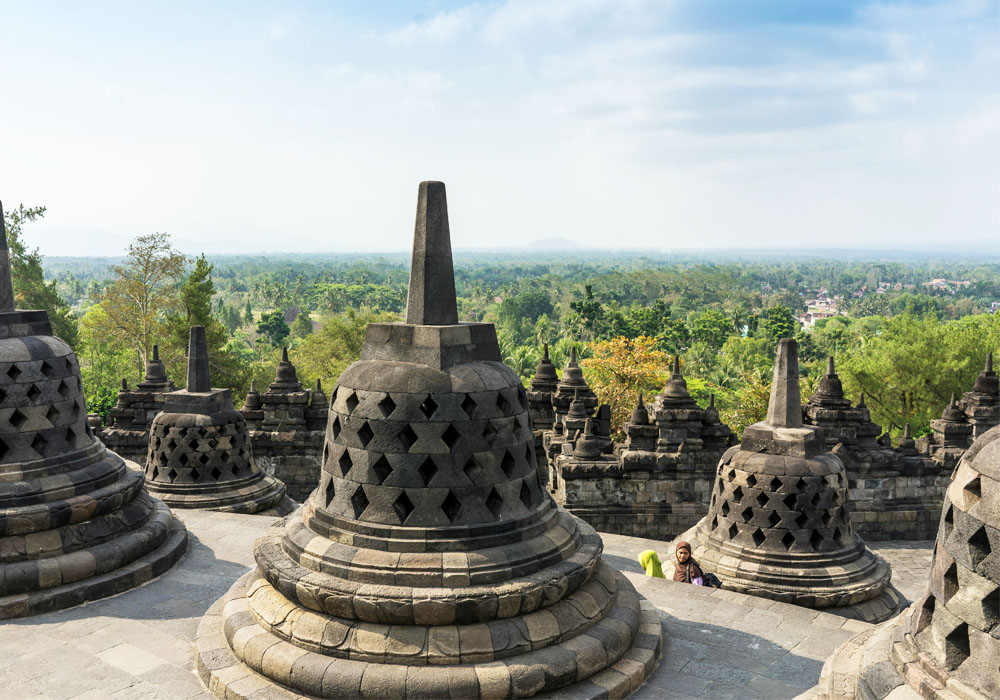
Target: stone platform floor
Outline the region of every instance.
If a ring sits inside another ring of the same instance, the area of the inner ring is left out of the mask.
[[[277,518],[195,511],[175,511],[189,528],[190,548],[181,563],[167,574],[141,588],[66,611],[0,623],[0,696],[5,700],[210,700],[194,670],[193,641],[201,614],[252,565],[252,542]],[[614,568],[625,572],[637,589],[660,609],[665,631],[664,657],[650,680],[632,697],[642,700],[707,698],[744,700],[792,698],[817,682],[823,661],[843,641],[868,624],[727,591],[716,591],[643,576],[635,558],[642,549],[654,548],[668,561],[665,542],[604,534],[606,560]],[[893,583],[910,599],[918,595],[926,584],[932,543],[878,543],[872,548],[890,561],[894,569]]]

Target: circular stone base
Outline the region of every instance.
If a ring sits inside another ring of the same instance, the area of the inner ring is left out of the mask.
[[[257,514],[283,517],[294,511],[299,506],[285,494],[285,484],[273,477],[263,474],[263,478],[239,485],[238,481],[229,486],[224,482],[219,484],[217,488],[193,491],[179,492],[162,488],[160,484],[146,480],[146,490],[153,496],[161,500],[172,508],[209,510],[243,514]]]
[[[300,682],[325,687],[328,683],[343,688],[346,678],[356,676],[356,691],[350,695],[338,694],[338,698],[373,700],[442,697],[469,699],[540,697],[555,700],[586,700],[602,698],[622,698],[637,690],[656,667],[662,649],[662,627],[658,612],[653,605],[639,597],[639,628],[631,646],[616,663],[600,671],[604,636],[596,629],[593,637],[585,633],[556,645],[507,660],[446,666],[411,666],[371,663],[332,658],[322,678],[311,678],[306,665],[298,663],[308,652],[273,637],[255,624],[249,613],[229,616],[229,625],[244,621],[248,626],[235,632],[244,641],[247,634],[266,637],[263,663],[293,682],[300,675]],[[269,700],[320,700],[318,696],[301,694],[256,672],[236,657],[227,640],[224,608],[245,605],[246,586],[254,572],[250,572],[238,580],[224,597],[214,603],[202,618],[195,641],[197,669],[202,680],[212,693],[227,700],[252,700],[265,697]],[[570,684],[544,695],[535,694],[561,672],[569,674]],[[516,667],[522,680],[537,673],[535,688],[512,681],[511,667]],[[618,584],[632,590],[624,576],[616,572]]]
[[[109,572],[50,588],[19,594],[0,597],[0,620],[18,618],[60,610],[121,593],[144,584],[164,573],[180,560],[187,548],[188,537],[186,527],[177,519],[170,514],[170,524],[166,539],[161,546],[145,555]],[[160,508],[167,510],[161,503]]]

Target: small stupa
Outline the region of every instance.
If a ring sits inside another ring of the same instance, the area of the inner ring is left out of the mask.
[[[369,324],[359,360],[342,373],[333,392],[320,483],[300,510],[269,530],[255,545],[257,567],[239,580],[203,619],[196,641],[199,670],[208,687],[220,698],[361,698],[393,700],[424,698],[525,698],[562,690],[574,698],[622,697],[638,686],[655,665],[661,642],[661,623],[654,608],[641,602],[630,583],[601,560],[602,541],[594,530],[555,505],[538,479],[525,393],[518,376],[503,364],[493,324],[458,322],[444,184],[439,182],[420,183],[406,322]]]
[[[704,570],[714,572],[728,589],[870,621],[881,621],[897,614],[904,599],[890,584],[890,565],[870,551],[851,528],[848,481],[842,461],[827,449],[822,428],[803,424],[796,341],[785,338],[778,344],[767,419],[745,428],[742,443],[727,450],[720,461],[708,515],[677,539],[692,542],[694,555]]]
[[[68,345],[53,335],[46,311],[15,309],[8,250],[0,205],[0,619],[10,619],[57,610],[118,593],[143,584],[167,570],[180,559],[187,545],[187,531],[163,503],[144,492],[141,468],[122,459],[96,439],[88,420],[78,361]]]
[[[245,419],[233,406],[230,389],[211,389],[205,326],[193,326],[190,330],[187,381],[187,388],[167,394],[163,410],[152,422],[145,473],[147,490],[174,507],[284,516],[295,508],[295,503],[286,496],[284,483],[260,470],[254,461]]]

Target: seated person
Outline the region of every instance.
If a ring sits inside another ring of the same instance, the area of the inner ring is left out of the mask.
[[[638,559],[647,576],[666,579],[664,574],[663,574],[660,561],[657,554],[654,550],[645,550],[639,554]]]
[[[676,545],[676,557],[675,570],[673,576],[673,580],[686,583],[690,583],[700,586],[704,585],[703,573],[695,560],[691,557],[691,547],[688,542],[682,541]]]

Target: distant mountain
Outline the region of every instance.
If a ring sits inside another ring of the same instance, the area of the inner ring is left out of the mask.
[[[538,240],[528,243],[521,247],[525,249],[538,250],[582,250],[589,249],[590,247],[569,239],[558,237],[551,237]]]

